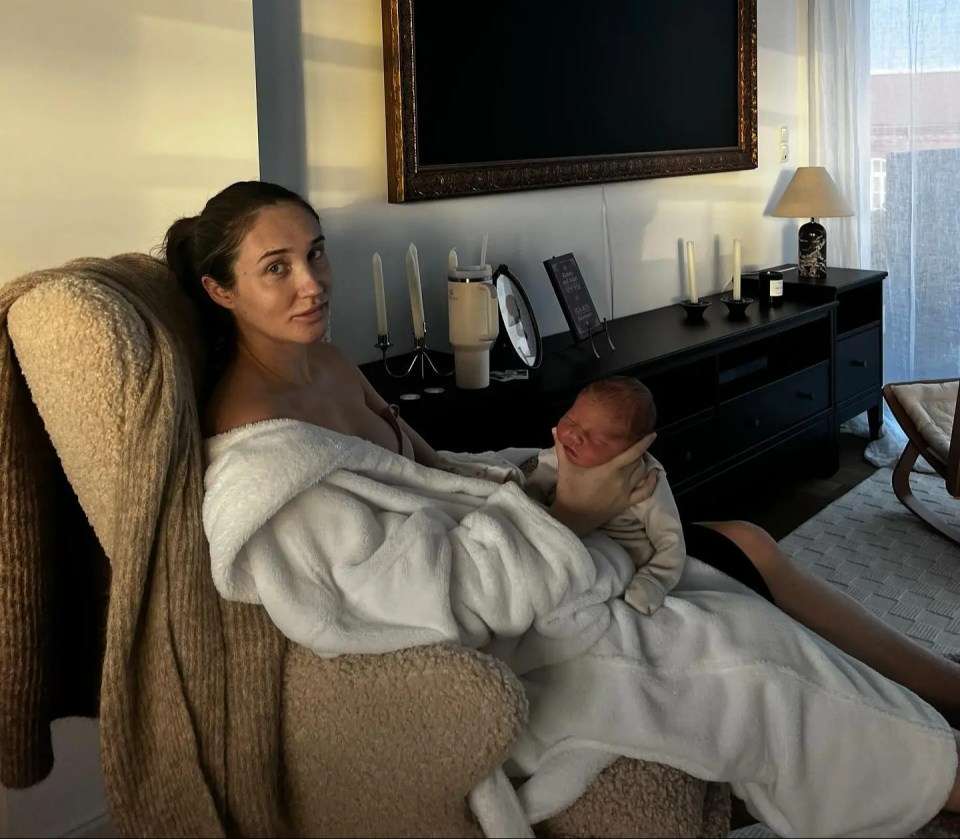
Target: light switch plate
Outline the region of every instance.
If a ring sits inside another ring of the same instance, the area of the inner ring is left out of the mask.
[[[779,162],[783,163],[789,161],[789,145],[786,143],[779,143]]]
[[[787,125],[779,126],[779,143],[789,143],[789,131]]]

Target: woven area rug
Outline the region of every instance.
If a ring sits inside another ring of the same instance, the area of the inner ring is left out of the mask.
[[[780,546],[794,561],[847,593],[884,621],[930,649],[943,653],[960,652],[960,549],[922,523],[898,501],[891,487],[892,470],[884,467],[781,540]],[[939,477],[914,473],[911,478],[914,494],[941,515],[960,526],[960,501],[949,498]],[[960,837],[960,817],[940,817],[913,836],[924,837]],[[777,837],[767,826],[758,824],[733,831],[732,837]]]
[[[881,469],[844,496],[829,505],[782,540],[780,546],[794,561],[837,586],[891,625],[930,648],[941,652],[960,651],[960,548],[922,523],[896,499],[891,486],[891,469]],[[949,497],[940,478],[914,473],[911,480],[915,496],[937,512],[960,527],[960,502]]]

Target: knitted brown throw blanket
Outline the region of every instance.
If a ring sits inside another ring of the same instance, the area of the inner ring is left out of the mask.
[[[68,714],[101,715],[101,758],[109,803],[116,826],[122,835],[276,835],[284,833],[279,797],[280,695],[285,641],[261,609],[222,601],[215,591],[208,568],[201,516],[203,466],[200,434],[188,358],[190,313],[175,295],[159,293],[173,279],[159,261],[135,253],[111,260],[85,259],[54,270],[33,273],[0,288],[0,781],[13,788],[34,784],[51,770],[50,720]],[[8,310],[21,296],[53,279],[96,284],[121,296],[141,317],[153,350],[145,370],[129,371],[120,384],[124,418],[117,473],[105,476],[118,500],[111,516],[94,522],[108,556],[112,579],[104,628],[105,583],[99,547],[68,485],[13,352],[8,329]],[[253,721],[275,719],[273,728]]]
[[[53,758],[49,722],[68,715],[93,717],[97,714],[103,621],[106,604],[108,566],[61,468],[12,355],[5,327],[0,333],[0,581],[0,782],[11,789],[29,786],[44,778],[52,768]],[[2,298],[2,312],[6,314],[7,298]]]

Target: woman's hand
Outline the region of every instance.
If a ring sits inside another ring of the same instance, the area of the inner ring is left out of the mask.
[[[578,466],[567,459],[564,448],[556,438],[556,428],[552,429],[558,461],[558,475],[555,500],[549,509],[553,516],[579,535],[585,535],[631,506],[649,498],[654,491],[658,470],[647,472],[642,457],[656,437],[656,433],[650,433],[605,464],[588,468]]]

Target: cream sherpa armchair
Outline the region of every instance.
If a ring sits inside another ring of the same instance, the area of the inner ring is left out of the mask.
[[[384,655],[321,659],[284,639],[259,607],[222,601],[214,589],[200,518],[204,466],[194,387],[203,359],[191,310],[162,262],[130,253],[110,259],[83,259],[0,286],[0,778],[7,787],[31,786],[50,772],[50,720],[70,714],[99,715],[102,763],[112,819],[122,835],[362,835],[473,836],[481,832],[466,803],[468,791],[502,761],[526,718],[526,703],[520,683],[500,662],[473,651],[440,645]],[[602,774],[572,808],[535,827],[540,836],[724,836],[731,821],[727,785],[708,784],[661,765],[620,760]]]

